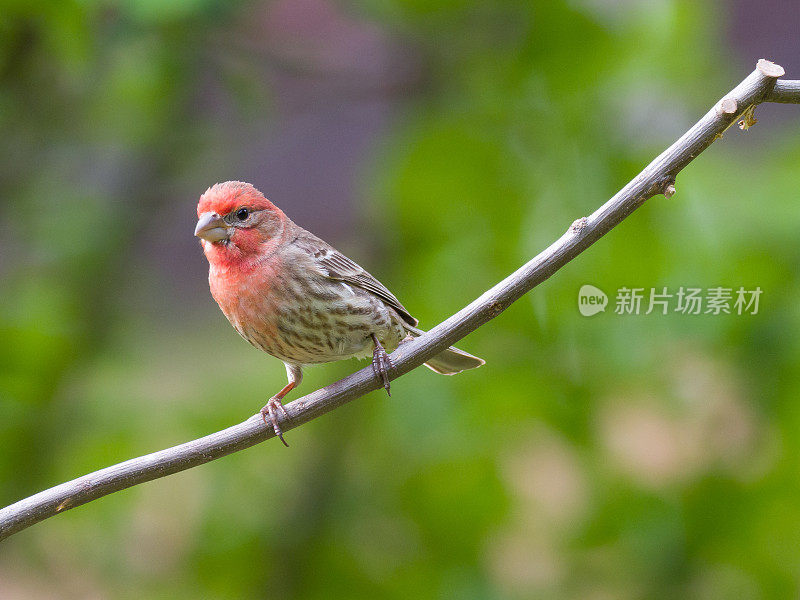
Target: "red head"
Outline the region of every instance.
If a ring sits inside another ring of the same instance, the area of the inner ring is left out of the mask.
[[[197,209],[198,219],[195,235],[200,238],[206,255],[212,265],[227,265],[251,261],[268,253],[280,243],[288,219],[284,213],[264,197],[265,196],[250,184],[236,181],[215,184],[200,197]]]

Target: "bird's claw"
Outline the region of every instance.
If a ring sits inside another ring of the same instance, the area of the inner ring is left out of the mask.
[[[383,386],[389,396],[391,396],[390,387],[390,383],[388,375],[388,371],[393,368],[393,365],[390,357],[380,343],[375,338],[375,348],[373,352],[373,359],[372,364],[373,370],[376,376],[383,384]]]
[[[260,413],[267,427],[271,425],[276,435],[287,448],[289,444],[284,440],[282,432],[278,422],[278,412],[280,411],[286,419],[290,418],[288,412],[278,397],[272,397],[260,411]]]

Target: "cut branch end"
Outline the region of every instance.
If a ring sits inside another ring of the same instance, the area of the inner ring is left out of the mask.
[[[579,233],[586,228],[587,224],[587,217],[583,217],[576,219],[571,225],[569,230],[573,233]]]
[[[760,59],[757,63],[757,69],[764,75],[768,77],[775,78],[783,77],[785,75],[785,71],[783,67],[773,62],[766,59]]]
[[[717,107],[717,112],[720,116],[725,115],[735,115],[738,109],[738,104],[735,98],[728,97],[721,100]]]

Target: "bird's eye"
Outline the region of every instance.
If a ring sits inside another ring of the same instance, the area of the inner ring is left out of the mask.
[[[241,208],[237,210],[235,214],[236,218],[240,221],[244,221],[249,217],[250,211],[246,208]]]

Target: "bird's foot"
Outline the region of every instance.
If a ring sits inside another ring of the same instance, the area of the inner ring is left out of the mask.
[[[271,425],[276,435],[287,448],[289,444],[284,440],[278,420],[278,412],[280,411],[286,419],[290,418],[286,409],[278,396],[273,396],[260,411],[260,413],[267,427]]]
[[[394,368],[390,357],[378,340],[374,333],[372,336],[375,346],[373,353],[372,367],[376,376],[383,384],[383,386],[389,396],[391,396],[390,387],[390,383],[388,375],[389,370]]]

